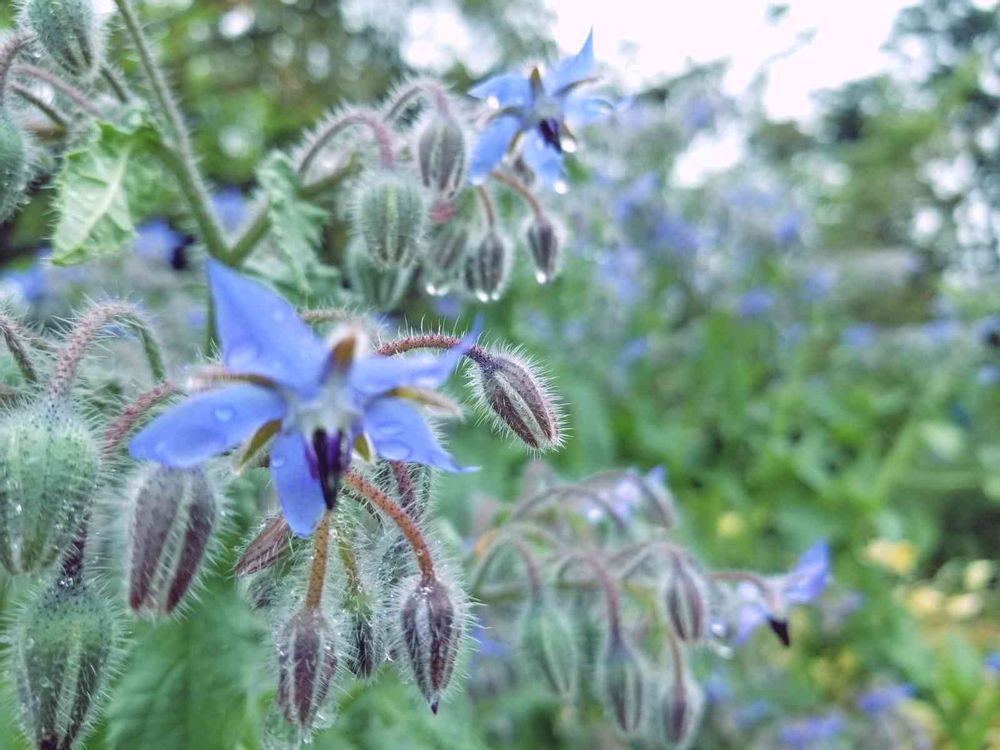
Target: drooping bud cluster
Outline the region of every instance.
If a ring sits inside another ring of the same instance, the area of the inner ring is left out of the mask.
[[[103,60],[104,34],[99,17],[90,0],[23,0],[22,21],[25,27],[34,33],[40,45],[50,59],[67,74],[79,78],[88,78],[98,70]]]
[[[39,571],[55,562],[78,528],[94,498],[97,485],[100,457],[97,441],[88,424],[65,405],[47,401],[10,410],[0,418],[0,561],[13,574]]]
[[[466,289],[481,302],[496,301],[502,296],[510,277],[513,260],[511,245],[494,229],[490,229],[482,239],[466,254],[464,276]]]
[[[463,186],[465,181],[466,153],[465,137],[461,126],[453,116],[434,111],[427,119],[424,125],[420,127],[416,145],[417,161],[422,181],[425,186],[433,191],[438,198],[452,199]]]
[[[28,162],[28,150],[25,134],[9,114],[0,109],[0,224],[10,218],[21,203],[28,180],[29,171]]]
[[[280,633],[277,643],[278,684],[277,693],[277,702],[288,722],[305,732],[311,731],[320,713],[325,710],[333,678],[337,670],[338,662],[334,629],[319,610],[306,608],[291,617]]]
[[[218,515],[216,492],[201,468],[185,470],[152,465],[142,468],[130,494],[131,512],[126,569],[129,606],[136,615],[170,615],[189,591],[202,565]]]
[[[355,221],[358,232],[370,257],[378,267],[393,269],[412,265],[417,257],[423,232],[426,209],[419,185],[414,184],[411,178],[398,171],[384,169],[371,176],[360,188],[356,208]]]
[[[465,630],[464,598],[438,579],[422,578],[406,587],[410,591],[404,598],[400,612],[400,626],[402,639],[417,686],[428,702],[433,712],[437,713],[442,695],[450,682]]]

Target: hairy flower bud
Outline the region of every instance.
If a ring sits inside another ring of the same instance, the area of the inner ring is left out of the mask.
[[[349,641],[346,657],[348,670],[357,677],[367,679],[372,678],[386,657],[384,640],[371,604],[363,595],[349,595],[343,607],[348,617],[347,634]]]
[[[511,247],[495,230],[490,230],[478,245],[466,255],[464,275],[466,290],[482,302],[499,301],[508,282],[513,262]]]
[[[619,637],[612,635],[608,640],[601,663],[601,686],[603,690],[605,705],[611,712],[620,728],[627,733],[634,732],[642,722],[644,714],[646,697],[645,677],[641,663],[631,648]]]
[[[531,449],[545,451],[558,447],[562,441],[561,416],[558,404],[549,386],[534,364],[514,353],[502,352],[490,354],[469,371],[470,382],[479,402],[500,431],[509,431]]]
[[[40,45],[53,62],[64,71],[74,77],[89,77],[99,68],[103,55],[104,38],[99,19],[90,0],[25,0],[22,15],[23,24],[35,34]]]
[[[425,278],[425,288],[430,295],[439,296],[447,293],[458,278],[468,249],[468,232],[465,227],[454,223],[449,223],[436,232],[426,244],[422,267]]]
[[[465,139],[461,126],[453,117],[434,113],[421,129],[417,141],[417,159],[423,184],[435,192],[440,198],[451,199],[465,183],[466,156]]]
[[[461,643],[464,630],[464,600],[461,595],[453,595],[443,583],[435,578],[421,578],[405,600],[401,611],[400,622],[403,641],[417,685],[428,702],[433,712],[437,713],[441,696],[449,684]]]
[[[425,219],[425,208],[420,187],[403,174],[384,169],[361,187],[355,213],[355,226],[372,261],[380,267],[392,269],[411,265],[417,256]]]
[[[399,305],[409,286],[412,275],[412,267],[383,268],[373,262],[364,247],[358,244],[351,244],[347,254],[347,274],[353,290],[359,295],[363,303],[379,311],[386,312],[393,310]]]
[[[536,270],[536,280],[541,284],[545,284],[553,280],[560,270],[562,257],[560,240],[556,230],[551,221],[542,214],[537,214],[528,225],[526,233],[528,243]]]
[[[156,465],[143,468],[131,491],[132,512],[126,568],[129,606],[136,615],[169,615],[182,600],[196,577],[206,552],[217,517],[216,492],[201,469],[180,470]]]
[[[53,563],[72,538],[94,497],[99,469],[99,450],[97,441],[87,424],[63,404],[44,403],[15,409],[0,417],[0,561],[12,574],[37,571]]]
[[[13,627],[10,642],[10,669],[15,681],[20,720],[25,733],[38,748],[70,750],[85,734],[105,685],[112,653],[118,639],[118,627],[109,604],[79,579],[65,576],[33,598],[18,615]]]
[[[688,674],[685,668],[673,679],[665,681],[659,690],[656,718],[663,737],[671,746],[678,749],[687,747],[695,735],[700,721],[703,704],[703,697],[700,689]]]
[[[682,554],[671,554],[670,566],[664,584],[663,599],[668,620],[678,638],[684,642],[695,643],[704,639],[708,630],[708,611],[709,603],[708,587],[700,570],[693,560]]]
[[[0,224],[12,216],[23,198],[29,175],[27,142],[23,132],[7,113],[0,111]]]
[[[335,646],[334,630],[317,609],[303,609],[295,614],[287,623],[280,634],[277,646],[278,672],[277,702],[287,721],[305,732],[313,727],[328,696],[338,662]]]
[[[520,645],[532,668],[545,679],[554,692],[565,698],[571,698],[576,690],[576,680],[580,665],[580,659],[574,634],[567,620],[560,610],[544,602],[534,602],[529,605],[520,633]]]

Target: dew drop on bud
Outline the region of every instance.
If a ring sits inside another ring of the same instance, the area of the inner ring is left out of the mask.
[[[413,273],[413,267],[384,268],[374,262],[362,244],[355,242],[350,245],[347,251],[347,274],[352,289],[366,306],[382,312],[388,312],[397,308],[409,288]]]
[[[536,270],[536,280],[541,284],[546,284],[553,280],[558,273],[562,260],[561,245],[557,231],[549,219],[543,214],[537,214],[529,223],[525,232]]]
[[[315,609],[303,609],[292,616],[280,633],[276,644],[278,675],[277,703],[287,721],[304,732],[310,732],[326,703],[338,662],[335,646],[334,631],[320,611]]]
[[[468,252],[465,259],[464,278],[466,289],[482,302],[500,299],[508,283],[513,262],[512,247],[494,230],[490,230],[478,244]]]

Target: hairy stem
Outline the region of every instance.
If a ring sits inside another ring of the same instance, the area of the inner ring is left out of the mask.
[[[131,95],[125,83],[109,65],[105,65],[101,67],[101,75],[108,84],[118,101],[123,104],[128,103],[131,99]]]
[[[392,167],[395,162],[391,133],[382,121],[375,114],[363,112],[349,112],[325,125],[313,138],[300,160],[298,167],[300,175],[304,176],[308,174],[310,167],[326,146],[334,137],[348,128],[358,125],[365,125],[369,127],[373,135],[383,167]]]
[[[6,40],[5,44],[0,49],[0,106],[5,105],[5,97],[9,77],[16,58],[22,49],[34,39],[34,35],[28,32],[16,32]]]
[[[12,73],[17,76],[30,77],[43,82],[67,97],[82,111],[93,117],[100,117],[100,111],[86,94],[76,87],[48,70],[29,64],[17,64],[13,69]]]
[[[577,561],[587,564],[594,572],[597,582],[604,594],[608,613],[608,633],[610,638],[620,640],[622,636],[620,608],[620,596],[618,587],[607,569],[606,565],[595,555],[589,552],[581,552],[568,555],[559,567],[556,575],[558,579],[572,562]]]
[[[130,0],[114,0],[122,18],[127,32],[139,56],[140,64],[151,89],[158,108],[172,135],[176,150],[172,165],[179,179],[181,189],[206,247],[211,255],[225,262],[231,262],[229,248],[216,217],[212,209],[208,192],[195,160],[189,133],[160,68],[156,61]]]
[[[429,547],[424,537],[414,521],[406,511],[379,489],[354,471],[347,471],[343,477],[345,484],[382,511],[396,524],[412,549],[423,578],[427,580],[435,578],[434,564]]]
[[[308,585],[305,602],[305,610],[314,611],[320,606],[325,581],[329,549],[330,525],[330,517],[329,512],[325,511],[323,516],[313,534],[314,546],[313,556],[308,581]]]
[[[441,334],[422,334],[409,336],[380,344],[377,349],[378,353],[384,356],[392,356],[419,349],[437,349],[441,350],[453,348],[461,342],[462,338]],[[496,367],[496,361],[487,351],[478,345],[474,345],[463,355],[482,367]]]
[[[114,453],[119,444],[129,435],[139,421],[155,406],[180,391],[176,385],[168,381],[164,381],[143,393],[133,400],[105,430],[102,443],[102,451],[105,456],[109,456]]]
[[[30,351],[30,342],[33,337],[29,330],[18,321],[4,313],[0,313],[0,332],[18,367],[27,382],[34,383],[38,381],[38,373]]]
[[[447,117],[451,114],[447,93],[437,82],[429,80],[418,80],[401,90],[391,104],[385,116],[386,121],[392,121],[399,117],[406,109],[412,103],[419,97],[428,98],[441,115]]]
[[[488,191],[482,185],[476,185],[475,190],[480,202],[488,227],[491,231],[495,228],[496,222],[496,216],[494,207]]]
[[[79,318],[71,333],[67,336],[59,353],[48,387],[49,395],[60,399],[67,395],[74,382],[78,368],[89,347],[104,328],[111,324],[121,324],[133,329],[139,336],[154,380],[160,381],[165,379],[165,368],[159,344],[147,319],[135,306],[124,302],[110,302],[95,305],[83,316]]]
[[[502,184],[518,194],[531,209],[536,217],[541,217],[544,213],[542,208],[537,198],[531,190],[522,182],[514,177],[499,171],[493,171],[489,176],[494,180]]]
[[[473,571],[470,589],[475,592],[480,589],[485,579],[487,571],[498,557],[500,551],[507,547],[514,549],[522,560],[529,585],[530,594],[533,601],[540,601],[543,595],[543,580],[538,562],[532,550],[522,539],[510,533],[500,533],[493,538],[489,546],[483,553],[483,558]]]
[[[30,90],[18,84],[11,84],[9,90],[31,104],[45,115],[54,123],[64,130],[68,127],[68,121],[57,108],[49,104]]]

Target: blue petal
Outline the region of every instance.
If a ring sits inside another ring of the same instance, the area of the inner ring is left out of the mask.
[[[153,461],[168,466],[182,468],[192,467],[239,444],[266,422],[282,418],[286,409],[284,401],[275,393],[260,386],[241,384],[197,395],[170,409],[158,417],[131,440],[129,448],[131,456],[137,459]]]
[[[553,189],[559,182],[565,182],[565,177],[562,154],[546,143],[539,133],[532,131],[525,136],[523,152],[524,160],[541,182]]]
[[[543,84],[547,93],[554,96],[558,94],[564,89],[573,84],[593,76],[595,65],[593,49],[593,32],[592,28],[581,50],[576,55],[563,60],[549,73],[544,77]]]
[[[481,332],[481,324],[478,318],[472,329],[459,343],[439,356],[425,353],[408,356],[387,357],[376,355],[358,359],[352,364],[349,376],[349,385],[363,397],[374,397],[398,387],[413,386],[424,388],[436,388],[447,380],[463,356],[474,344]]]
[[[329,356],[327,348],[305,323],[300,320],[291,305],[279,295],[257,282],[249,279],[216,261],[208,260],[207,270],[215,307],[215,315],[226,369],[235,373],[260,375],[304,393],[312,392],[318,383]]]
[[[302,436],[297,433],[283,432],[275,439],[271,449],[270,462],[271,473],[277,491],[284,515],[292,531],[299,536],[307,536],[311,534],[326,508],[320,483],[311,473],[306,456],[307,446]]]
[[[478,84],[468,92],[471,96],[484,100],[494,99],[497,107],[502,109],[511,107],[518,108],[529,108],[533,100],[533,95],[530,81],[525,77],[514,74],[501,74],[490,78]]]
[[[758,603],[746,603],[740,608],[737,620],[734,641],[737,645],[743,645],[753,631],[767,620],[768,615],[766,610]]]
[[[469,184],[478,184],[484,181],[493,169],[499,164],[514,138],[522,127],[522,120],[514,115],[506,114],[494,118],[486,127],[475,144],[471,155],[468,176]]]
[[[476,469],[460,467],[442,447],[434,436],[421,414],[404,401],[396,398],[383,398],[375,401],[364,411],[363,426],[378,455],[385,459],[419,463],[450,472],[468,472]]]
[[[803,604],[810,602],[817,598],[826,586],[829,575],[830,565],[829,547],[825,541],[820,541],[807,550],[800,558],[793,569],[785,578],[784,593],[785,598],[788,602]]]
[[[563,112],[565,121],[573,128],[583,127],[595,121],[612,110],[612,105],[604,99],[597,97],[578,96],[568,95],[563,102]]]

